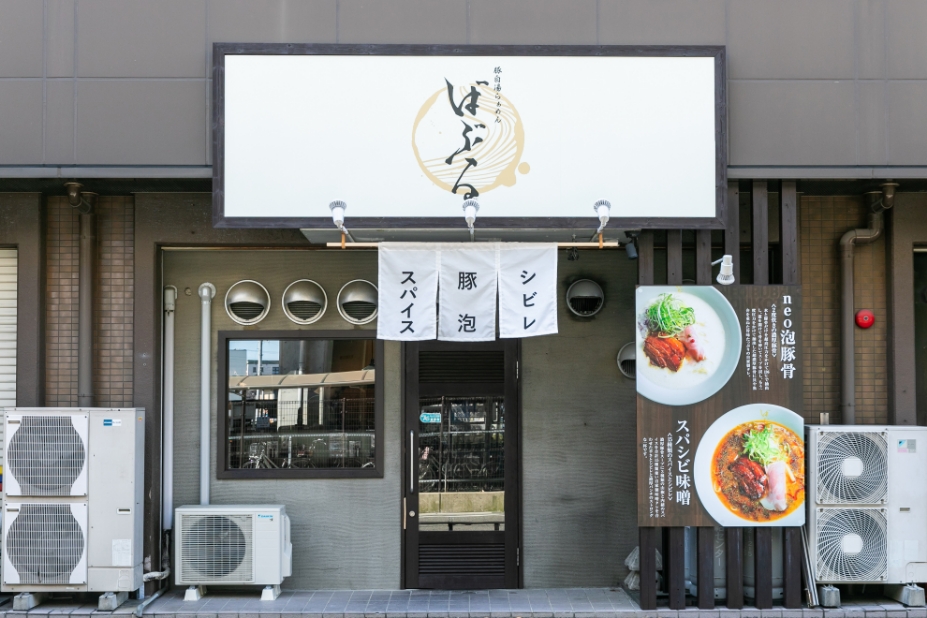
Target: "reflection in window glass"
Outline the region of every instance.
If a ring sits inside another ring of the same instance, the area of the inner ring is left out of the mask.
[[[500,396],[472,397],[421,397],[418,435],[419,531],[488,531],[505,529],[505,481],[504,461],[505,415],[504,398]]]
[[[227,469],[269,468],[284,469],[371,469],[375,467],[375,339],[303,339],[299,340],[232,340],[228,342]]]

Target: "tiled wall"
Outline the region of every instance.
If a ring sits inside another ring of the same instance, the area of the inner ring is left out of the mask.
[[[132,378],[133,363],[133,256],[134,210],[132,197],[103,197],[97,201],[94,297],[94,382],[95,404],[99,406],[133,406]],[[77,404],[77,357],[79,273],[79,215],[67,202],[66,198],[52,197],[48,200],[47,234],[46,371],[46,406],[73,406]]]
[[[97,271],[95,282],[94,359],[96,369],[94,373],[94,387],[97,405],[129,407],[133,405],[133,368],[134,214],[133,197],[113,197],[99,200],[97,206],[97,243],[96,247]]]
[[[818,423],[820,412],[829,412],[831,423],[840,423],[840,377],[842,353],[840,347],[840,271],[839,240],[848,229],[868,227],[868,212],[860,197],[803,197],[801,201],[801,249],[804,308],[804,364],[807,369],[804,376],[804,411],[807,422]],[[875,324],[867,330],[855,328],[856,375],[856,421],[863,424],[888,422],[887,348],[888,344],[885,236],[872,244],[858,246],[855,251],[855,310],[870,309],[876,316]]]
[[[77,211],[70,207],[65,197],[50,197],[48,201],[46,246],[47,252],[46,283],[47,287],[46,310],[46,406],[73,406],[77,404],[77,366],[79,247],[79,220]]]

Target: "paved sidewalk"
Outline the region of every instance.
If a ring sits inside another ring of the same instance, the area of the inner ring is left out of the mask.
[[[284,591],[276,601],[264,602],[260,601],[260,589],[232,591],[214,588],[200,601],[184,602],[182,589],[174,589],[145,607],[144,615],[154,618],[817,618],[927,618],[925,608],[908,608],[890,601],[871,600],[851,602],[838,609],[789,610],[781,608],[759,610],[749,607],[739,610],[720,608],[710,611],[701,611],[695,608],[678,611],[661,608],[656,611],[642,611],[633,598],[620,588],[588,588],[467,591],[390,590],[326,591]],[[27,612],[13,612],[11,603],[0,606],[0,618],[35,617],[41,615],[53,618],[63,615],[131,614],[139,601],[129,601],[114,612],[98,612],[95,602],[90,604],[54,600]]]

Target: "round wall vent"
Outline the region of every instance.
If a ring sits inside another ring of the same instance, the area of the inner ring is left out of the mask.
[[[580,317],[590,317],[599,312],[604,303],[604,293],[601,287],[596,282],[586,279],[576,281],[570,285],[566,293],[566,302],[567,306],[572,313]]]
[[[283,293],[282,302],[284,312],[291,321],[303,325],[311,324],[321,319],[327,308],[327,296],[323,288],[315,282],[307,279],[292,282]]]
[[[636,379],[636,353],[635,342],[628,342],[620,348],[617,358],[617,363],[620,371],[627,379]]]
[[[378,306],[378,289],[371,283],[364,280],[353,280],[343,286],[339,292],[337,300],[337,307],[340,314],[347,322],[357,325],[367,324],[376,318]]]
[[[225,308],[230,318],[238,324],[247,325],[253,325],[265,318],[269,311],[271,303],[270,296],[266,288],[258,282],[251,280],[244,280],[236,283],[229,288],[225,298]]]

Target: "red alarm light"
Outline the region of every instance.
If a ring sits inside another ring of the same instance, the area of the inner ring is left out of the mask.
[[[857,312],[855,316],[855,320],[858,327],[865,329],[871,328],[875,321],[875,317],[872,311],[864,309]]]

